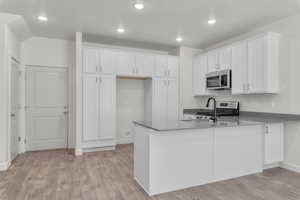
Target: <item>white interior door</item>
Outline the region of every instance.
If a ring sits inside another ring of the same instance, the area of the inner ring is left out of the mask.
[[[67,139],[67,101],[68,92],[67,89],[67,68],[41,67],[26,67],[26,122],[27,126],[26,137],[27,142],[26,149],[28,151],[51,149],[64,148],[66,147]]]
[[[10,134],[10,144],[11,160],[13,160],[17,155],[19,151],[18,145],[19,145],[18,139],[19,135],[19,125],[18,127],[19,121],[20,100],[20,91],[19,84],[20,79],[18,67],[18,63],[16,63],[13,59],[11,62],[11,86],[10,90],[11,102],[11,107]]]

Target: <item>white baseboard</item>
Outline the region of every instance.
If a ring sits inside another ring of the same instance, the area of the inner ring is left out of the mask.
[[[110,146],[106,147],[101,147],[91,148],[87,148],[83,149],[84,154],[85,153],[92,152],[104,151],[108,151],[115,150],[115,146]]]
[[[133,138],[131,137],[129,138],[120,138],[117,140],[117,144],[129,144],[133,143]]]
[[[8,162],[4,162],[0,163],[0,171],[5,171],[10,167],[11,163],[10,161],[6,161]]]
[[[82,149],[78,149],[76,148],[74,153],[76,157],[77,156],[82,156],[83,154],[83,153]]]
[[[288,163],[285,163],[285,162],[281,164],[281,167],[288,170],[300,173],[300,165],[296,165]]]
[[[264,165],[263,170],[265,170],[274,168],[281,167],[281,163],[274,163],[276,164],[272,164]]]

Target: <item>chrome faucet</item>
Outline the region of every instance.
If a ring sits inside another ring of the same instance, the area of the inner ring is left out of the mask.
[[[216,105],[217,103],[215,98],[214,97],[210,97],[207,101],[207,103],[206,107],[208,108],[211,100],[215,101],[214,102],[214,112],[212,117],[211,118],[212,121],[215,122],[216,122],[217,118],[217,112]]]

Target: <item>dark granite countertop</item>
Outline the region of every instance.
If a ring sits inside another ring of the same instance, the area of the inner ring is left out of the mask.
[[[160,121],[134,121],[135,124],[157,131],[172,131],[179,130],[200,129],[214,128],[229,127],[248,126],[255,125],[263,125],[266,123],[276,123],[291,122],[295,122],[300,121],[300,115],[281,114],[267,113],[242,112],[241,112],[239,117],[219,117],[216,123],[210,121],[204,120],[170,121],[166,122]]]

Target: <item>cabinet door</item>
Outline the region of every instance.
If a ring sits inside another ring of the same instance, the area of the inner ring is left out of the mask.
[[[143,77],[152,77],[153,75],[154,68],[155,64],[155,59],[154,55],[149,54],[145,54],[137,53],[136,56],[136,76]]]
[[[89,141],[98,140],[99,138],[99,134],[98,130],[99,126],[99,114],[98,110],[99,104],[99,93],[98,78],[95,76],[84,76],[83,79],[83,140],[85,141]]]
[[[153,81],[153,94],[152,113],[152,117],[154,121],[165,122],[167,121],[167,100],[168,102],[167,80],[162,78],[154,78]]]
[[[284,137],[283,128],[283,124],[279,123],[277,124],[267,124],[266,126],[265,139],[265,157],[264,164],[273,164],[284,161],[283,160],[283,155],[284,143],[283,139]]]
[[[179,66],[179,61],[178,57],[174,56],[168,56],[168,69],[167,73],[168,77],[175,78],[179,77],[178,76]]]
[[[220,50],[219,57],[219,61],[220,69],[231,69],[232,67],[231,68],[232,62],[232,49],[229,47],[225,47],[227,48],[223,48]]]
[[[98,54],[98,50],[95,48],[84,48],[83,51],[83,72],[86,73],[96,73],[98,71],[99,59]]]
[[[265,80],[267,76],[265,74],[266,63],[265,62],[265,43],[266,41],[264,37],[260,37],[260,38],[253,39],[248,42],[248,75],[249,81],[248,79],[249,85],[248,87],[249,93],[264,93],[265,91]]]
[[[99,68],[99,72],[105,74],[114,74],[115,72],[115,62],[116,56],[115,52],[105,49],[101,49],[99,52],[100,63]]]
[[[262,126],[240,126],[242,127],[215,128],[215,144],[214,142],[215,149],[214,164],[215,180],[222,180],[242,176],[247,174],[258,173],[262,171],[263,164],[262,153],[263,152],[262,145]]]
[[[155,76],[158,77],[165,77],[167,74],[168,56],[166,55],[157,55],[155,58]]]
[[[168,82],[168,102],[167,119],[170,121],[176,121],[179,119],[178,106],[178,84],[177,79],[169,79]]]
[[[118,52],[116,58],[116,63],[117,75],[122,76],[133,76],[135,73],[135,57],[133,53],[123,52]]]
[[[194,95],[197,96],[203,95],[207,95],[209,94],[206,89],[206,83],[207,65],[207,56],[205,55],[200,55],[195,58],[193,62],[193,85]]]
[[[208,72],[212,72],[215,71],[220,70],[219,61],[219,52],[217,51],[214,51],[207,53],[208,59]]]
[[[99,79],[99,105],[100,125],[99,130],[100,136],[99,134],[99,139],[103,140],[106,139],[114,139],[115,137],[115,129],[116,123],[115,125],[116,118],[115,120],[116,108],[116,101],[115,97],[116,89],[116,81],[115,76],[111,76],[109,75],[107,76],[101,76]]]
[[[244,94],[248,92],[246,87],[248,83],[248,64],[247,60],[248,54],[247,55],[248,50],[247,43],[246,41],[235,44],[232,48],[232,93],[235,94]]]

